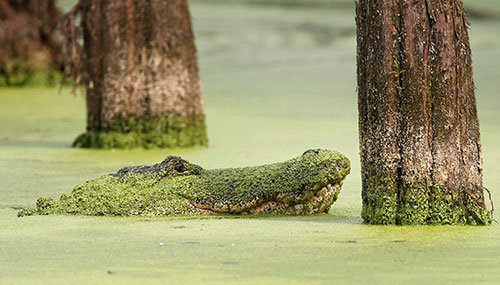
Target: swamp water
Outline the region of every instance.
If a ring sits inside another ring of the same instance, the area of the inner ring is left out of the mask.
[[[222,0],[210,5],[202,1],[192,1],[192,11],[199,52],[207,116],[210,147],[193,149],[96,151],[69,148],[72,140],[84,130],[84,101],[82,96],[71,96],[67,90],[59,94],[56,88],[0,89],[0,284],[221,284],[243,284],[424,283],[454,284],[459,283],[492,284],[500,282],[500,226],[494,223],[491,227],[384,227],[363,225],[360,216],[361,209],[358,146],[355,67],[354,11],[347,5],[323,7],[264,6],[260,4],[244,5]],[[299,217],[221,218],[103,218],[72,216],[43,216],[16,218],[18,208],[32,206],[37,196],[58,197],[77,184],[128,165],[149,164],[161,161],[168,155],[177,155],[209,168],[235,167],[283,161],[311,148],[327,148],[340,151],[351,159],[352,169],[336,202],[329,214]],[[498,82],[500,75],[500,22],[495,9],[489,9],[490,16],[473,19],[471,34],[484,155],[485,185],[499,202],[500,143],[500,100]],[[478,12],[484,10],[484,1],[477,1]]]

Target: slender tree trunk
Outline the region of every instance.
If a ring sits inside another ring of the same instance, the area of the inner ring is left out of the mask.
[[[466,15],[461,0],[417,0],[413,1],[395,0],[380,1],[358,0],[356,12],[358,51],[358,93],[363,205],[362,215],[365,222],[375,224],[489,224],[492,216],[486,209],[483,193],[481,147],[472,73],[471,53],[468,36]]]
[[[61,17],[61,13],[55,4],[55,0],[0,0],[0,86],[4,85],[11,86],[20,86],[30,83],[36,73],[42,73],[46,80],[53,77],[53,71],[61,68],[62,64],[62,57],[59,39],[55,33]]]
[[[196,51],[188,7],[186,0],[152,0],[146,1],[128,0],[124,1],[112,0],[82,0],[68,18],[67,32],[68,36],[70,65],[76,80],[82,75],[84,80],[87,94],[87,132],[75,140],[75,146],[104,148],[121,147],[167,147],[203,145],[207,144]],[[81,13],[81,31],[84,43],[82,47],[77,46],[74,23],[75,13]]]

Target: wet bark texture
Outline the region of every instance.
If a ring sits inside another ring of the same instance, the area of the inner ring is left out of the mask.
[[[52,70],[60,69],[62,64],[62,57],[59,39],[56,32],[61,16],[61,12],[56,6],[54,0],[0,0],[0,85],[13,86],[21,86],[30,83],[35,73],[42,71],[48,74]]]
[[[139,1],[133,0],[122,1],[114,0],[81,0],[72,12],[66,17],[65,30],[67,46],[67,75],[77,83],[83,81],[86,89],[87,107],[87,133],[79,137],[74,144],[84,147],[123,147],[146,146],[164,147],[202,145],[207,143],[197,58],[187,1],[183,0],[164,1],[160,0]],[[79,45],[78,38],[83,38],[83,46]],[[78,16],[81,16],[81,22],[77,23]]]
[[[482,181],[482,165],[479,123],[476,108],[470,46],[468,36],[466,15],[461,1],[443,0],[389,0],[385,1],[359,0],[356,4],[356,14],[358,51],[358,99],[362,180],[363,218],[366,223],[377,224],[489,224],[492,218],[485,206]]]

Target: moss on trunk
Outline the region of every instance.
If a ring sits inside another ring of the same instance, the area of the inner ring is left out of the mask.
[[[208,145],[208,140],[206,134],[206,128],[204,118],[197,118],[192,120],[188,120],[180,116],[172,115],[161,117],[160,118],[150,119],[131,118],[118,120],[105,131],[89,131],[82,134],[73,142],[74,147],[107,149],[116,148],[133,148],[137,147],[150,148],[163,148],[180,147],[203,146]]]
[[[450,191],[438,186],[431,186],[423,184],[408,186],[397,185],[397,176],[387,175],[371,176],[362,212],[362,217],[366,223],[387,225],[391,224],[402,225],[489,225],[492,221],[492,217],[489,211],[475,204],[474,200],[466,197],[454,197],[452,193],[458,192],[465,193],[465,191]]]

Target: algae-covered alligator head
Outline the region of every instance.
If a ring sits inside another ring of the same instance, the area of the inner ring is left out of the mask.
[[[163,162],[150,166],[139,166],[123,168],[116,173],[99,177],[76,186],[70,195],[62,195],[59,200],[48,198],[39,198],[34,209],[26,209],[20,212],[18,216],[57,214],[72,214],[106,216],[157,216],[224,213],[231,214],[274,214],[297,215],[327,212],[338,196],[343,181],[350,171],[350,164],[348,159],[338,152],[326,150],[308,150],[302,155],[284,162],[250,167],[206,170],[179,157],[169,156]]]

